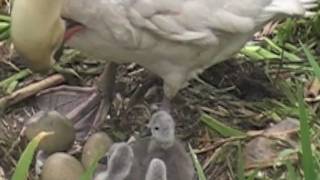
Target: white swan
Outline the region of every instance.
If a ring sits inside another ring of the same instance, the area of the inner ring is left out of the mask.
[[[12,38],[17,50],[27,58],[32,67],[39,70],[47,68],[53,63],[52,54],[60,43],[63,36],[64,27],[59,16],[59,12],[65,18],[81,23],[85,29],[76,33],[67,43],[71,46],[96,57],[120,63],[125,62],[135,62],[143,66],[159,76],[164,80],[164,87],[165,95],[169,98],[174,97],[179,90],[186,85],[189,80],[206,68],[227,59],[241,48],[253,34],[269,21],[273,19],[289,16],[308,16],[312,14],[312,9],[317,6],[317,0],[189,0],[54,0],[16,0],[13,7],[12,16]]]

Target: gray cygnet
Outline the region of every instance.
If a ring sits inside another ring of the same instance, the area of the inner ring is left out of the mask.
[[[95,180],[123,180],[127,177],[130,172],[133,163],[133,159],[134,157],[133,152],[130,146],[126,143],[115,143],[110,149],[109,153],[110,155],[110,159],[108,163],[108,167],[107,170],[100,173],[93,179]]]
[[[175,139],[175,123],[173,119],[170,114],[165,111],[158,111],[152,116],[148,126],[151,130],[152,136],[142,139],[136,141],[131,144],[134,154],[134,163],[130,173],[126,180],[140,180],[144,178],[147,172],[150,162],[155,158],[162,160],[165,164],[167,171],[167,180],[192,180],[194,175],[194,168],[191,160],[183,145],[179,140]]]
[[[160,159],[154,158],[150,163],[147,171],[145,180],[167,180],[167,172],[165,163],[161,160]]]

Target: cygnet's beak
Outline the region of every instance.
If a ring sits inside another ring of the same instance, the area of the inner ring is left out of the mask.
[[[106,165],[107,166],[108,165],[109,157],[108,156],[104,156],[97,162],[100,164]]]
[[[143,129],[141,132],[141,137],[145,137],[153,135],[151,133],[150,125],[148,123]]]

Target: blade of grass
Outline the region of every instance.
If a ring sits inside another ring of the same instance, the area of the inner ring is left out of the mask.
[[[255,180],[255,178],[257,175],[259,171],[258,169],[255,169],[253,173],[249,175],[250,176],[246,179],[249,180]]]
[[[5,22],[0,22],[0,33],[4,32],[4,31],[9,29],[10,25],[9,23]]]
[[[92,163],[90,165],[81,176],[80,180],[91,180],[93,177],[96,169],[98,165],[99,160],[104,156],[104,152],[98,152]]]
[[[36,137],[32,139],[32,141],[28,144],[26,148],[22,154],[17,164],[17,166],[11,179],[12,180],[26,180],[28,176],[29,167],[30,167],[32,160],[39,144],[42,139],[48,136],[54,134],[51,132],[40,132]]]
[[[203,113],[201,117],[200,118],[201,122],[202,122],[212,129],[212,130],[216,131],[221,134],[221,135],[225,137],[241,136],[245,136],[247,135],[239,130],[229,127],[222,123],[212,117],[208,115]]]
[[[300,131],[302,150],[302,162],[305,179],[306,180],[315,180],[316,176],[314,166],[314,160],[312,154],[310,138],[310,130],[309,123],[310,121],[307,107],[305,105],[303,98],[303,89],[304,88],[300,87],[297,92],[298,92],[297,96],[298,101],[298,105],[300,120]]]
[[[289,162],[288,160],[286,161],[285,162],[288,172],[287,177],[287,179],[294,180],[298,180],[298,177],[295,171],[293,166],[292,166],[291,162]]]
[[[204,172],[198,159],[193,149],[189,143],[188,147],[189,145],[189,149],[191,154],[192,160],[197,172],[198,178],[200,180],[206,180],[206,178]]]
[[[283,53],[283,57],[286,58],[291,61],[300,61],[301,58],[292,53],[290,53],[281,48],[269,39],[268,38],[264,38],[264,39],[268,44],[269,46],[279,53]]]
[[[10,35],[10,30],[9,29],[11,28],[8,28],[8,29],[0,34],[0,41],[1,41],[9,39]]]
[[[4,21],[9,22],[11,21],[11,17],[6,15],[0,15],[0,21]]]
[[[5,91],[7,94],[11,94],[16,88],[19,82],[18,81],[14,81],[12,82],[8,85],[8,86]]]
[[[283,81],[279,82],[278,81],[278,85],[283,93],[287,98],[287,100],[292,104],[290,105],[294,105],[295,106],[297,101],[296,94],[295,95],[293,88],[287,83],[289,82]]]
[[[301,45],[304,52],[307,58],[307,59],[312,67],[313,69],[314,74],[316,75],[319,80],[320,78],[320,67],[316,60],[315,59],[315,58],[311,53],[309,49],[300,41],[299,40],[300,45]]]
[[[242,148],[240,143],[238,143],[238,156],[237,171],[237,179],[240,180],[245,180],[245,174],[244,163],[245,165],[244,160]]]
[[[248,45],[244,47],[241,51],[241,53],[245,55],[246,56],[251,59],[262,60],[264,59],[263,56],[262,56],[258,53],[256,48]]]
[[[85,171],[83,175],[82,173],[80,180],[91,180],[93,177],[98,164],[99,159],[96,160],[98,161],[93,162],[92,165],[90,165]]]
[[[315,162],[315,166],[317,170],[318,170],[317,175],[320,176],[320,171],[319,173],[320,165],[320,153],[317,151],[314,152]]]
[[[19,80],[24,78],[30,75],[31,74],[33,73],[28,69],[24,69],[26,70],[22,70],[15,74],[9,77],[8,78],[1,81],[0,82],[0,88],[5,88],[9,86],[13,81],[19,81]]]
[[[281,57],[277,55],[258,45],[246,45],[240,52],[251,59],[262,60],[269,60],[278,59]]]

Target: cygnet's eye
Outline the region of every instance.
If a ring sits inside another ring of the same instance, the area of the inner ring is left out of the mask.
[[[155,125],[154,130],[158,131],[160,129],[157,125],[156,127]]]

